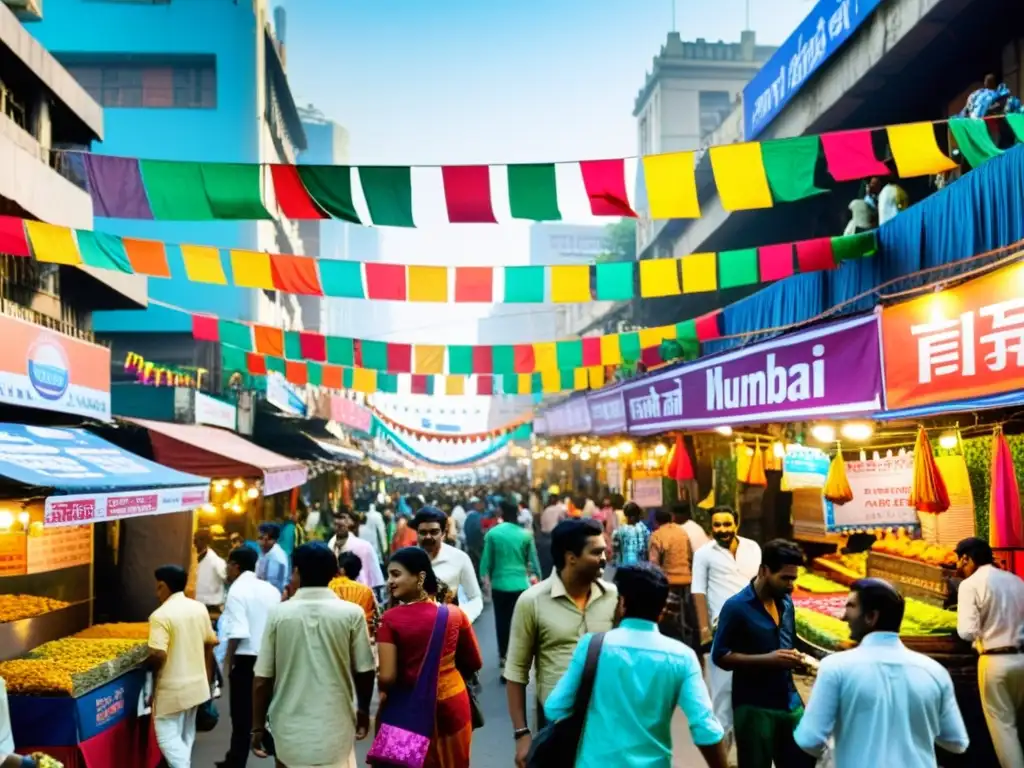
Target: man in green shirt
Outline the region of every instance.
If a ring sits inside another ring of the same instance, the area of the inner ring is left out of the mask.
[[[530,574],[540,577],[540,567],[537,552],[532,536],[518,524],[518,510],[516,504],[504,500],[501,504],[502,522],[486,533],[480,568],[482,580],[490,585],[494,610],[501,668],[504,668],[509,639],[512,617],[518,597],[530,586]]]

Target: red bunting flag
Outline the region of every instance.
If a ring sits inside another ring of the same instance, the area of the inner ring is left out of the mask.
[[[802,273],[825,270],[835,269],[836,267],[831,238],[826,237],[798,242],[795,245],[799,270]]]
[[[593,337],[586,337],[582,338],[582,366],[587,367],[598,366],[602,364],[601,353],[601,339],[598,335]]]
[[[514,369],[515,373],[532,373],[536,365],[534,347],[532,344],[521,344],[514,346]]]
[[[792,243],[764,246],[757,249],[760,282],[768,282],[782,279],[794,275],[793,250]]]
[[[30,257],[30,251],[25,231],[24,220],[20,218],[7,216],[0,216],[0,253],[21,257]]]
[[[412,345],[399,343],[387,343],[387,366],[388,372],[395,373],[410,373],[412,369]]]
[[[863,179],[872,176],[889,176],[889,168],[875,156],[872,139],[872,131],[869,129],[821,134],[821,141],[829,173],[838,182]]]
[[[721,338],[722,334],[721,325],[721,310],[717,310],[696,318],[695,323],[698,341],[703,342],[709,341]]]
[[[285,366],[285,377],[287,381],[298,386],[305,386],[308,382],[308,370],[306,362],[302,361],[286,361]]]
[[[625,165],[623,159],[581,161],[579,164],[593,215],[598,216],[614,216],[637,217],[630,205],[625,180]]]
[[[493,351],[491,346],[481,345],[477,345],[472,347],[472,369],[473,373],[481,373],[488,374],[493,373]]]
[[[264,355],[248,352],[246,355],[247,370],[250,375],[266,375],[268,371]]]
[[[489,375],[476,376],[477,388],[477,395],[485,396],[489,396],[493,394],[493,377]]]
[[[301,354],[304,359],[316,362],[326,362],[326,337],[320,333],[303,331],[299,333],[300,347]]]
[[[407,294],[405,265],[376,263],[364,264],[367,288],[367,299],[386,300],[405,301]]]
[[[195,314],[192,317],[192,332],[194,340],[199,341],[208,341],[215,342],[219,341],[219,322],[217,317]]]
[[[455,267],[455,302],[460,303],[480,302],[489,303],[493,301],[493,271],[491,267]]]
[[[319,208],[307,192],[296,167],[297,166],[274,164],[270,166],[275,195],[279,207],[287,218],[299,220],[312,219],[324,219],[328,216]]]
[[[442,166],[442,176],[449,221],[453,223],[497,223],[492,209],[489,176],[489,167],[485,165],[476,166]]]

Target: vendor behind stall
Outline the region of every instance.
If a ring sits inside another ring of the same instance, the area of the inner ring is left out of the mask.
[[[1024,750],[1018,716],[1024,709],[1024,580],[1014,574],[995,568],[992,548],[985,540],[967,537],[956,546],[959,573],[965,577],[959,587],[957,632],[964,640],[975,644],[979,654],[978,681],[986,720],[1001,768],[1015,768],[1024,765]]]

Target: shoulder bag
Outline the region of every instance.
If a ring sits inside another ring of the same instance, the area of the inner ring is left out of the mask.
[[[386,704],[379,716],[380,726],[367,756],[367,762],[371,765],[395,766],[399,768],[422,768],[425,764],[434,727],[439,670],[449,610],[446,605],[438,605],[437,614],[426,654],[420,668],[413,690],[398,688],[388,691]]]
[[[533,740],[526,762],[527,768],[566,768],[575,765],[578,749],[595,680],[599,657],[605,633],[594,634],[588,647],[587,657],[571,715],[556,722],[546,725]]]

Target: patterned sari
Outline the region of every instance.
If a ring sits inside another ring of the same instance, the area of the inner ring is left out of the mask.
[[[469,675],[482,668],[482,658],[471,624],[461,609],[450,607],[439,671],[434,731],[425,768],[469,768],[472,733],[472,726],[469,696],[463,674]],[[437,605],[431,602],[395,606],[385,612],[380,621],[377,637],[378,644],[396,645],[399,668],[397,685],[413,687],[426,653],[436,616]]]

